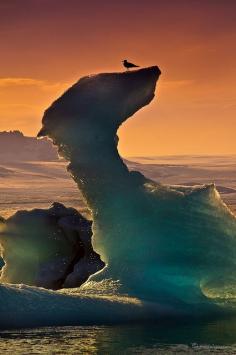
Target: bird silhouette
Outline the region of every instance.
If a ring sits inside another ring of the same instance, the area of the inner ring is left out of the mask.
[[[129,70],[131,68],[139,67],[139,66],[129,62],[125,59],[124,61],[123,59],[123,64],[126,69]]]

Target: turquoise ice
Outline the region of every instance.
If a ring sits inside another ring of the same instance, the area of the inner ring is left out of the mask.
[[[43,127],[38,135],[50,137],[59,149],[59,153],[69,161],[68,169],[71,173],[92,212],[93,220],[93,246],[107,264],[106,269],[91,279],[98,281],[105,279],[120,280],[120,292],[146,300],[171,305],[200,305],[208,303],[210,295],[221,296],[232,292],[235,284],[236,256],[236,218],[222,201],[213,184],[193,187],[175,186],[166,186],[147,179],[139,172],[130,172],[119,155],[117,148],[118,139],[117,131],[121,124],[153,99],[157,80],[161,73],[158,67],[151,67],[130,72],[100,74],[82,78],[47,109],[43,118]]]

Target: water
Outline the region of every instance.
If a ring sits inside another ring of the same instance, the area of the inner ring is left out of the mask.
[[[197,323],[188,321],[180,323],[168,323],[157,325],[106,326],[76,327],[52,327],[32,329],[4,331],[0,333],[0,354],[7,354],[74,354],[158,354],[232,354],[236,354],[236,348],[235,334],[236,326],[236,319]]]

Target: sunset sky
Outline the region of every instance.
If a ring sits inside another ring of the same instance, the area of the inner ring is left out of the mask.
[[[117,1],[107,0],[0,0],[0,126],[0,130],[20,129],[27,135],[36,135],[39,129],[43,111],[69,86],[82,76],[88,74],[109,71],[122,71],[121,60],[126,58],[142,66],[158,65],[162,71],[155,101],[148,107],[139,112],[120,129],[120,151],[124,156],[175,154],[213,154],[236,153],[236,0],[121,0]]]

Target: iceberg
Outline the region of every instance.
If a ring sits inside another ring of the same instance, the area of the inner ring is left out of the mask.
[[[121,124],[154,98],[156,83],[161,73],[160,69],[156,66],[123,73],[108,73],[89,76],[81,79],[67,91],[46,110],[43,119],[43,126],[38,136],[48,136],[58,148],[60,154],[69,161],[68,170],[82,192],[86,202],[91,210],[93,219],[93,246],[106,263],[106,268],[91,280],[98,281],[105,279],[119,280],[121,292],[149,301],[173,304],[201,304],[207,302],[212,289],[216,290],[224,288],[227,294],[235,286],[236,254],[236,218],[223,202],[213,184],[193,187],[162,185],[148,179],[139,172],[130,172],[119,155],[117,147],[118,142],[117,131]]]
[[[120,322],[149,321],[171,316],[219,316],[235,312],[236,258],[236,220],[234,215],[222,200],[214,184],[199,186],[186,186],[164,185],[148,179],[138,171],[129,171],[117,149],[118,141],[117,130],[126,120],[152,101],[155,95],[156,84],[161,72],[157,66],[119,73],[105,73],[84,77],[71,87],[45,111],[39,137],[48,136],[57,147],[59,154],[68,161],[68,170],[80,189],[92,215],[92,243],[95,251],[107,265],[92,276],[78,289],[69,289],[53,292],[38,288],[21,285],[0,285],[0,293],[2,318],[8,327],[17,326],[64,324],[107,324]],[[27,314],[23,322],[21,314]]]

